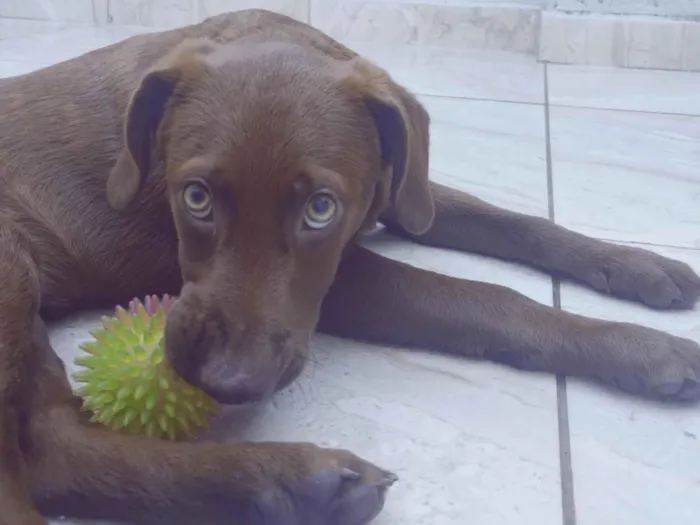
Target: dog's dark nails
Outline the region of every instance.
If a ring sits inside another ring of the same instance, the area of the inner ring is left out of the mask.
[[[638,394],[644,390],[645,386],[643,380],[639,376],[632,374],[624,374],[614,380],[615,384],[621,389],[627,392],[634,394]]]
[[[659,394],[663,396],[672,396],[676,394],[680,391],[682,387],[682,383],[678,382],[672,382],[670,383],[666,383],[659,386],[656,389]]]
[[[689,377],[684,380],[683,389],[680,396],[681,399],[689,401],[698,399],[700,396],[700,382],[694,378]]]
[[[397,475],[391,472],[385,472],[382,481],[382,486],[389,487],[393,486],[399,479]]]

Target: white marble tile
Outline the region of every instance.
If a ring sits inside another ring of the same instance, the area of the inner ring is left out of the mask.
[[[46,20],[50,19],[50,15],[47,11],[46,4],[40,0],[3,0],[0,4],[0,17],[4,17],[30,19]]]
[[[603,389],[594,384],[568,379],[567,384],[570,428],[577,520],[579,525],[649,525],[690,523],[695,521],[700,511],[700,413],[697,406],[665,406]],[[564,283],[561,296],[563,308],[576,313],[612,320],[638,323],[700,341],[700,311],[661,313],[630,303],[606,298],[580,287]],[[685,261],[700,272],[700,251],[652,247],[657,253]]]
[[[687,71],[700,71],[700,22],[696,21],[697,22],[686,22],[685,26],[683,50],[683,69]]]
[[[431,97],[419,97],[431,115],[431,179],[471,193],[494,204],[534,215],[547,216],[547,185],[544,120],[544,110],[542,106],[483,101],[461,100]]]
[[[71,23],[91,23],[94,21],[93,16],[93,11],[92,0],[3,0],[0,3],[0,17],[16,18],[21,19],[44,20],[60,21]]]
[[[150,26],[172,28],[191,24],[197,21],[194,0],[112,0],[109,4],[109,13],[112,23],[117,24]]]
[[[21,38],[14,38],[0,41],[0,60],[27,62],[33,63],[38,62],[53,63],[75,57],[94,49],[111,44],[112,40],[107,33],[91,28],[80,30],[62,30],[57,32],[42,34],[37,34]]]
[[[700,72],[647,70],[601,67],[548,65],[548,92],[550,104],[583,107],[700,115]]]
[[[0,60],[0,78],[2,78],[20,75],[45,67],[43,64],[28,62],[17,62]]]
[[[697,42],[696,32],[700,30],[700,22],[650,17],[571,14],[547,11],[542,13],[538,55],[540,60],[552,63],[664,69],[696,69],[695,50],[692,45]]]
[[[49,64],[75,57],[95,49],[115,43],[131,36],[157,30],[152,27],[124,26],[104,26],[102,27],[77,27],[65,28],[54,32],[34,34],[29,36],[0,40],[0,60],[11,61]]]
[[[38,34],[56,32],[67,27],[68,23],[45,20],[22,19],[12,18],[0,18],[0,40],[34,35]]]
[[[700,144],[700,117],[557,107],[552,107],[550,113],[551,142],[555,211],[557,222],[582,233],[605,239],[651,243],[694,248],[700,247]]]
[[[544,103],[544,79],[543,66],[535,61],[533,57],[514,53],[455,50],[409,46],[394,46],[345,41],[347,45],[362,55],[388,69],[394,78],[416,93],[452,97],[464,97],[539,103]],[[0,60],[56,62],[136,34],[159,30],[154,27],[109,25],[95,28],[64,28],[35,32],[24,38],[15,37],[0,41]]]
[[[539,11],[535,8],[519,5],[505,6],[473,5],[451,2],[416,2],[337,0],[311,0],[311,21],[313,25],[327,32],[333,37],[397,44],[415,44],[474,49],[485,49],[533,53],[536,47]]]
[[[347,40],[342,42],[366,58],[373,61],[390,72],[394,79],[407,86],[415,93],[429,95],[540,103],[544,103],[544,78],[543,65],[538,63],[533,56],[509,52],[460,50],[422,46],[380,44]]]
[[[199,7],[198,16],[200,20],[210,16],[226,12],[253,8],[264,9],[284,14],[305,22],[309,22],[309,0],[194,0],[199,2]]]

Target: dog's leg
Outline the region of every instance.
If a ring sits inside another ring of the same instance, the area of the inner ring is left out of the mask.
[[[0,216],[0,525],[34,525],[45,523],[35,510],[30,496],[27,478],[27,469],[21,446],[21,437],[26,430],[27,396],[33,385],[36,362],[31,343],[31,324],[38,306],[38,280],[34,264],[28,252],[26,240]]]
[[[551,273],[571,278],[586,284],[604,293],[639,301],[656,308],[691,309],[700,295],[700,278],[685,264],[642,249],[603,242],[565,229],[544,218],[530,216],[495,207],[475,197],[432,182],[431,186],[436,206],[436,215],[432,226],[424,235],[412,236],[395,223],[387,222],[388,230],[422,244],[473,252],[527,264]]]
[[[332,524],[365,525],[381,511],[387,488],[396,478],[346,451],[324,449],[308,444],[286,443],[242,443],[225,445],[159,442],[145,438],[127,437],[111,431],[81,427],[76,424],[74,412],[58,407],[36,418],[42,438],[35,439],[38,458],[31,463],[33,493],[39,508],[47,515],[94,519],[106,519],[146,525],[228,525],[232,523],[251,525],[321,525]]]
[[[678,400],[700,398],[700,348],[695,342],[634,324],[608,322],[574,315],[540,304],[508,288],[490,284],[458,279],[422,270],[388,259],[361,247],[353,247],[345,256],[332,287],[323,304],[319,329],[335,335],[391,345],[402,345],[489,359],[520,368],[599,378],[633,393]]]
[[[77,399],[72,395],[62,364],[50,346],[43,323],[37,318],[34,328],[34,344],[42,359],[35,389],[32,394],[30,431],[26,449],[32,493],[38,507],[45,515],[110,520],[148,525],[228,525],[235,523],[250,525],[364,525],[382,510],[386,490],[397,478],[346,451],[323,449],[310,444],[288,443],[244,443],[234,444],[174,443],[125,435],[112,431],[80,424]]]

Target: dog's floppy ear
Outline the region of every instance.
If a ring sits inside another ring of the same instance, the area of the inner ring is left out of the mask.
[[[429,229],[434,218],[435,210],[429,182],[429,115],[413,95],[393,81],[387,73],[365,60],[357,57],[348,64],[350,71],[342,80],[353,94],[361,96],[375,122],[379,137],[382,159],[391,174],[388,188],[389,206],[380,214],[380,219],[393,221],[411,234],[420,235]]]
[[[195,39],[185,41],[174,49],[171,53],[156,63],[145,75],[129,101],[126,112],[124,128],[124,146],[107,180],[107,200],[114,209],[123,209],[133,200],[152,166],[152,156],[157,146],[159,128],[172,95],[177,91],[181,91],[180,86],[185,78],[195,78],[204,66],[201,60],[202,56],[213,49],[213,43],[208,40]]]

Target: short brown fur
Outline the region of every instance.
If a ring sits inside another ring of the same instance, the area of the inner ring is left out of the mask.
[[[151,293],[175,293],[180,297],[165,329],[169,360],[183,376],[227,404],[261,402],[294,380],[304,367],[313,330],[382,344],[401,345],[494,360],[525,369],[596,378],[636,394],[680,402],[700,398],[700,350],[696,343],[645,327],[575,316],[540,304],[504,287],[447,277],[388,260],[356,244],[379,220],[390,232],[423,244],[484,254],[529,265],[656,308],[692,308],[700,294],[700,279],[687,265],[644,250],[605,243],[565,230],[549,221],[501,209],[428,180],[429,116],[413,95],[393,81],[387,73],[308,25],[265,11],[251,10],[217,16],[185,28],[136,37],[26,75],[0,80],[0,422],[0,525],[38,525],[55,515],[130,521],[143,524],[362,525],[377,516],[395,476],[347,452],[291,443],[190,444],[161,442],[123,435],[85,424],[79,400],[72,395],[62,364],[49,344],[44,322],[80,309],[109,306]],[[336,213],[321,226],[309,219],[310,207],[331,202]],[[204,194],[206,216],[195,206]]]

